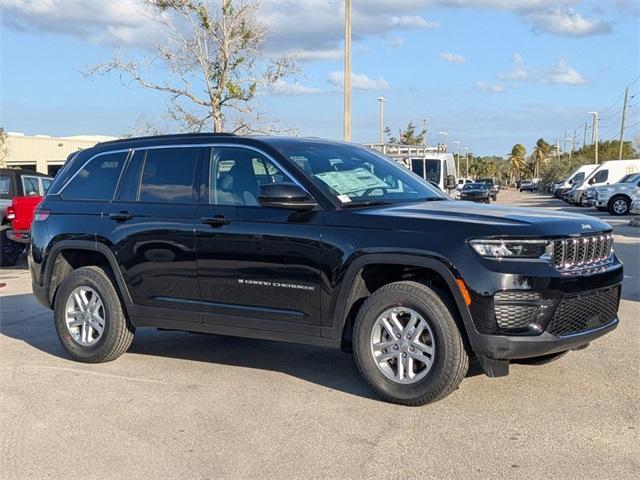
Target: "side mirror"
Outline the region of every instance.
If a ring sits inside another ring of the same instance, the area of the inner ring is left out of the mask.
[[[456,182],[455,176],[451,175],[448,175],[445,180],[445,187],[447,190],[451,190],[456,188],[457,183]]]
[[[291,183],[274,183],[260,186],[258,197],[259,204],[264,207],[290,209],[301,211],[306,211],[311,210],[317,206],[317,202],[303,189],[298,185]]]

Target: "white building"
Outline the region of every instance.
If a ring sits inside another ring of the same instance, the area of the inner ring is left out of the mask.
[[[82,135],[63,137],[54,137],[46,135],[38,135],[30,136],[17,132],[8,132],[5,137],[5,143],[2,149],[0,161],[0,167],[11,167],[28,169],[51,175],[55,175],[70,154],[83,149],[91,147],[100,142],[117,139],[117,137],[94,135]]]

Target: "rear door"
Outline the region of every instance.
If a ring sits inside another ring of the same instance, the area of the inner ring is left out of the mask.
[[[199,181],[200,164],[206,157],[207,147],[178,146],[135,150],[121,181],[116,197],[109,207],[101,226],[106,241],[113,244],[113,248],[134,304],[130,311],[133,316],[189,322],[201,322],[200,295],[197,274],[194,225],[196,211],[200,193],[196,186]]]
[[[257,202],[259,186],[264,183],[291,182],[295,181],[282,168],[264,153],[240,145],[213,147],[208,175],[207,200],[198,210],[197,239],[198,271],[203,300],[204,322],[240,328],[248,328],[311,335],[320,335],[320,265],[324,251],[320,242],[321,221],[320,212],[298,212],[294,210],[262,207]]]

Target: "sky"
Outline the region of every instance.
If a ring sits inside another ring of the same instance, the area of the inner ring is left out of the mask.
[[[385,96],[385,123],[394,133],[411,121],[420,126],[427,117],[428,143],[444,142],[444,130],[451,149],[457,140],[476,155],[507,155],[514,143],[523,143],[529,151],[540,136],[552,143],[576,132],[580,146],[589,111],[601,111],[600,138],[611,139],[619,135],[624,89],[629,86],[626,139],[640,137],[640,3],[629,0],[353,0],[353,142],[374,142],[378,140],[378,96]],[[143,122],[161,125],[163,131],[177,128],[166,120],[166,96],[121,82],[117,74],[87,78],[84,73],[87,67],[110,59],[115,48],[135,55],[152,53],[152,44],[163,36],[139,0],[0,0],[0,127],[29,134],[68,135],[93,134],[118,136],[138,131]],[[264,55],[295,55],[300,74],[260,93],[257,101],[263,118],[278,122],[281,129],[294,128],[302,135],[338,139],[342,137],[342,90],[344,2],[340,0],[263,0],[259,17],[269,32]],[[163,71],[154,70],[155,79],[162,81]]]

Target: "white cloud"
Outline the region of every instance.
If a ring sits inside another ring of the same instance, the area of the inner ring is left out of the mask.
[[[482,92],[497,93],[501,93],[505,91],[504,86],[497,84],[487,84],[483,82],[479,81],[475,83],[474,88],[477,91]]]
[[[499,74],[498,77],[501,80],[516,80],[521,81],[529,79],[529,74],[525,66],[523,57],[520,54],[516,53],[513,56],[514,67],[512,71],[507,74]]]
[[[561,84],[573,86],[582,85],[587,83],[587,80],[579,73],[574,69],[570,67],[564,59],[559,59],[553,67],[543,73],[543,81],[554,84]]]
[[[404,44],[404,38],[402,37],[391,37],[387,42],[391,47],[395,48],[399,48],[403,46]]]
[[[384,78],[373,79],[364,74],[352,73],[351,80],[352,88],[358,90],[384,90],[390,88],[388,83]],[[328,74],[327,80],[330,84],[336,87],[343,87],[344,74],[340,71],[333,71]]]
[[[314,87],[306,86],[296,83],[291,83],[280,79],[273,83],[270,87],[269,93],[276,95],[304,95],[321,93],[323,91]]]
[[[560,36],[583,37],[593,35],[610,33],[612,29],[611,25],[605,21],[594,19],[587,19],[573,9],[553,8],[540,11],[529,12],[524,15],[524,19],[531,24],[534,31],[548,33]]]
[[[462,55],[448,52],[440,52],[438,55],[439,58],[448,62],[453,63],[463,63],[465,59]]]
[[[327,49],[309,50],[299,49],[286,52],[289,56],[290,55],[299,61],[331,60],[339,60],[343,58],[343,49],[339,48],[334,49]]]
[[[406,15],[404,16],[394,16],[391,18],[390,25],[395,28],[408,28],[429,29],[433,29],[439,27],[439,25],[437,22],[429,21],[425,20],[422,16],[418,15]]]

